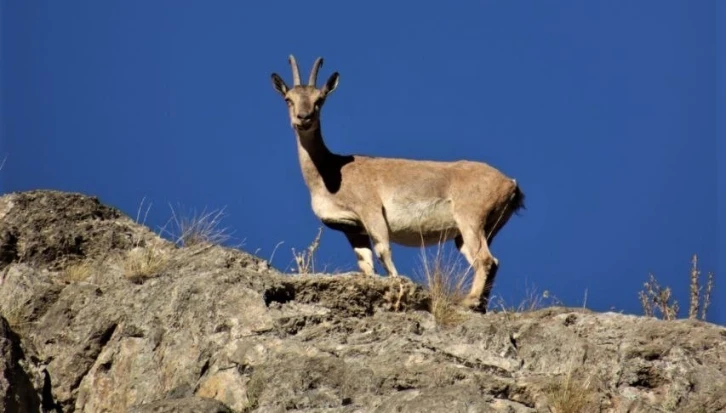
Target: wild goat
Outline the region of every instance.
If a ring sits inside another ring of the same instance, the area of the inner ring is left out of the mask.
[[[303,176],[310,193],[313,213],[328,227],[344,233],[356,255],[359,268],[365,274],[374,275],[374,252],[389,276],[399,276],[391,256],[390,242],[408,246],[428,245],[453,239],[457,247],[475,271],[472,288],[461,304],[471,309],[485,312],[498,267],[498,261],[490,252],[489,245],[514,212],[524,207],[524,195],[515,181],[485,163],[466,161],[447,162],[390,158],[356,155],[341,155],[331,152],[324,143],[320,122],[321,110],[327,97],[339,84],[339,74],[335,71],[320,89],[316,87],[317,74],[324,61],[320,56],[314,63],[306,86],[301,84],[299,68],[293,55],[289,55],[289,62],[292,68],[293,86],[289,87],[277,73],[271,73],[273,88],[282,95],[288,107],[292,127],[296,134],[299,160]]]

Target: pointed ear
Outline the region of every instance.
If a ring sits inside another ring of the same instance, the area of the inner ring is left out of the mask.
[[[289,89],[288,87],[282,78],[276,73],[272,73],[271,76],[274,89],[278,91],[284,98]]]
[[[332,92],[337,88],[339,81],[339,74],[338,72],[334,72],[328,79],[324,85],[322,89],[323,95],[326,96]]]

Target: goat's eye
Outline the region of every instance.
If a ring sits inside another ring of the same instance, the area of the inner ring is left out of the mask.
[[[292,105],[292,102],[290,98],[285,98],[285,101],[288,105]]]

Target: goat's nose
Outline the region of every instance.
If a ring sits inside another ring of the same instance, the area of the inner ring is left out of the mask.
[[[312,118],[313,114],[312,112],[308,112],[306,113],[299,113],[297,114],[297,118],[303,120],[309,120]]]

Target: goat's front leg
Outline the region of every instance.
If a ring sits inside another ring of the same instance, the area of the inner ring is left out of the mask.
[[[369,236],[363,234],[351,233],[345,233],[345,235],[356,255],[359,269],[366,275],[374,276],[375,274],[374,269],[373,254],[371,247]]]
[[[388,226],[383,215],[377,215],[368,216],[364,221],[364,224],[369,235],[373,243],[374,252],[389,276],[397,277],[398,273],[393,263],[389,239]]]

